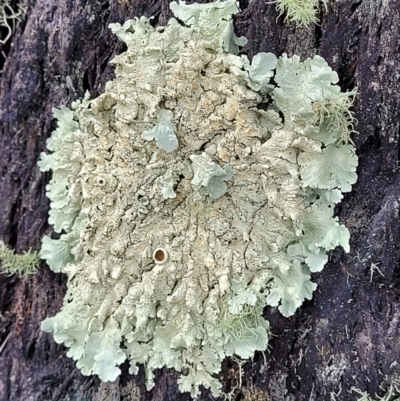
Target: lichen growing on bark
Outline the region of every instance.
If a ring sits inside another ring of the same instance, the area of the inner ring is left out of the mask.
[[[153,28],[145,17],[110,26],[112,31],[127,44],[127,51],[114,59],[116,79],[107,83],[104,94],[91,101],[88,96],[66,108],[55,110],[59,125],[47,144],[50,154],[42,154],[39,164],[42,171],[52,170],[53,176],[47,189],[51,201],[50,222],[61,236],[56,240],[44,237],[41,254],[51,268],[68,274],[68,289],[62,311],[42,323],[43,330],[53,333],[56,342],[65,344],[83,374],[97,374],[104,381],[115,380],[120,373],[119,365],[127,358],[131,361],[131,373],[137,373],[137,363],[145,364],[148,389],[154,385],[154,369],[166,366],[184,372],[179,379],[180,389],[196,396],[201,384],[218,394],[221,386],[216,375],[225,356],[251,357],[256,350],[266,350],[270,325],[261,317],[265,305],[276,306],[286,316],[292,315],[305,299],[310,299],[316,286],[311,280],[311,272],[320,271],[327,260],[326,252],[340,245],[348,252],[349,232],[333,215],[334,206],[355,181],[357,160],[353,146],[343,141],[343,130],[327,112],[321,120],[321,105],[351,95],[340,93],[337,74],[318,56],[301,63],[299,58],[260,53],[252,61],[235,53],[245,40],[234,35],[231,15],[238,11],[235,1],[202,5],[171,2],[171,9],[184,25],[172,18],[166,27]]]
[[[0,241],[0,274],[12,275],[16,274],[22,277],[28,275],[33,274],[37,272],[37,268],[40,260],[38,252],[33,252],[30,250],[21,254],[17,254],[11,249],[2,241]]]
[[[327,0],[277,0],[276,2],[278,11],[280,12],[280,16],[286,13],[285,21],[289,21],[293,22],[298,26],[303,27],[307,27],[311,24],[315,24],[319,23],[317,15],[320,10],[319,4],[322,2],[326,10],[327,6]]]

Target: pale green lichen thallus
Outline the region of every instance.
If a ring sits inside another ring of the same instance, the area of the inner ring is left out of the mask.
[[[111,25],[111,30],[128,45],[126,52],[114,58],[115,79],[107,83],[104,93],[94,100],[89,97],[54,111],[58,126],[47,143],[49,154],[42,154],[39,166],[42,171],[53,171],[46,193],[51,200],[50,221],[60,239],[43,238],[41,254],[52,270],[68,274],[68,289],[61,312],[41,323],[43,330],[53,333],[56,342],[64,344],[84,375],[96,374],[104,381],[114,381],[120,373],[119,365],[128,358],[131,373],[138,373],[137,364],[145,364],[148,390],[154,386],[154,370],[165,366],[184,372],[179,379],[179,388],[196,396],[201,385],[218,395],[222,387],[217,375],[226,356],[252,357],[256,351],[267,349],[270,329],[261,312],[266,305],[277,307],[284,316],[291,316],[305,299],[310,299],[316,287],[310,275],[322,269],[327,260],[327,251],[339,246],[349,252],[349,232],[333,215],[335,205],[356,180],[357,158],[348,138],[349,107],[353,93],[340,92],[337,75],[319,55],[301,62],[299,58],[260,53],[251,60],[236,52],[247,41],[234,35],[231,15],[239,11],[234,0],[208,4],[170,3],[174,18],[164,27],[153,28],[145,17]]]

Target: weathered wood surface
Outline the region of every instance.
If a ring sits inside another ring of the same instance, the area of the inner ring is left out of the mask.
[[[358,398],[349,390],[354,386],[381,396],[393,381],[400,378],[400,232],[399,213],[400,191],[399,156],[400,112],[400,0],[330,0],[328,10],[321,12],[321,25],[307,30],[284,24],[272,5],[262,0],[241,0],[240,5],[242,10],[235,20],[236,31],[250,39],[243,52],[251,57],[262,50],[304,57],[320,54],[340,74],[342,90],[359,89],[355,106],[359,134],[354,136],[359,158],[359,180],[338,209],[339,216],[351,231],[351,254],[334,251],[325,270],[315,277],[318,284],[313,300],[307,303],[290,319],[283,318],[276,311],[266,310],[264,315],[271,323],[273,335],[270,352],[256,354],[253,360],[244,365],[242,387],[233,398],[239,400],[354,400]],[[86,90],[96,97],[114,72],[107,62],[124,48],[107,28],[108,24],[139,15],[154,16],[154,24],[165,24],[171,15],[167,0],[29,0],[27,13],[9,43],[3,47],[7,57],[0,83],[0,238],[19,251],[39,247],[41,236],[52,231],[47,223],[48,201],[44,194],[49,175],[40,174],[36,163],[54,126],[51,109],[81,97]],[[43,263],[37,275],[22,279],[0,276],[0,309],[5,317],[0,323],[0,343],[11,333],[0,357],[0,401],[93,401],[188,400],[190,396],[177,392],[177,373],[166,369],[156,374],[156,388],[149,392],[145,391],[143,370],[138,377],[130,376],[126,365],[117,383],[102,383],[95,377],[83,377],[67,356],[64,347],[56,345],[51,336],[40,331],[39,324],[47,316],[54,315],[61,305],[65,288],[65,277],[51,273]],[[238,365],[227,359],[220,375],[227,393],[237,384]],[[212,400],[210,393],[205,390],[199,399]]]

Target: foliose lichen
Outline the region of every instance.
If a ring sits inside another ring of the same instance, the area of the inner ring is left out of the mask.
[[[68,289],[61,312],[41,323],[43,330],[53,333],[55,341],[66,345],[84,375],[96,374],[104,381],[114,381],[120,373],[119,365],[129,358],[131,373],[138,373],[138,362],[145,365],[148,389],[153,388],[155,368],[170,367],[183,372],[179,379],[179,388],[196,396],[202,384],[218,395],[222,386],[216,377],[225,356],[251,357],[256,350],[266,350],[270,329],[261,312],[266,305],[277,307],[284,316],[291,316],[305,299],[310,299],[317,285],[311,281],[311,273],[322,269],[327,260],[327,251],[339,246],[349,252],[349,231],[333,216],[335,206],[356,180],[357,159],[354,148],[347,140],[352,93],[341,93],[337,75],[319,55],[301,62],[299,58],[260,53],[250,62],[246,56],[237,56],[238,48],[247,41],[234,35],[231,15],[239,11],[234,0],[207,4],[170,3],[175,16],[165,27],[154,28],[145,16],[109,27],[127,46],[127,51],[113,59],[116,77],[98,98],[73,102],[71,110],[64,107],[53,111],[59,125],[46,144],[50,154],[41,153],[40,170],[54,172],[46,191],[52,203],[49,220],[60,237],[56,240],[44,236],[41,253],[51,269],[68,274]]]

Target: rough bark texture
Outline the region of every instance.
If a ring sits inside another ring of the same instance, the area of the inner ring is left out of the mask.
[[[284,24],[273,5],[261,0],[240,0],[241,11],[235,20],[236,31],[250,40],[243,50],[250,57],[261,51],[305,57],[320,53],[339,74],[343,91],[358,88],[355,110],[359,122],[354,140],[359,154],[358,182],[340,205],[338,215],[351,231],[351,253],[345,254],[339,250],[332,253],[329,264],[316,278],[318,286],[312,301],[307,303],[290,319],[283,318],[277,311],[266,309],[265,316],[271,323],[273,335],[269,352],[256,354],[253,360],[243,365],[242,387],[234,390],[232,400],[356,400],[358,396],[350,391],[353,386],[381,396],[390,385],[400,378],[400,226],[399,221],[400,181],[399,166],[400,100],[400,0],[330,0],[327,11],[321,12],[321,25],[307,30]],[[89,90],[93,97],[101,93],[106,81],[113,77],[113,70],[107,62],[124,48],[107,28],[108,24],[141,15],[154,16],[154,24],[165,24],[171,16],[168,0],[29,0],[27,13],[8,44],[2,47],[8,60],[1,59],[0,66],[4,71],[0,83],[0,238],[20,252],[29,248],[39,249],[41,236],[52,231],[47,222],[48,202],[44,190],[50,176],[39,173],[36,163],[54,126],[51,108],[63,104],[68,105]],[[51,273],[43,263],[38,274],[22,279],[0,276],[0,309],[4,315],[0,325],[0,344],[11,333],[0,355],[0,401],[81,401],[189,400],[189,395],[178,393],[176,372],[165,369],[157,373],[155,388],[149,392],[145,390],[143,369],[137,377],[129,375],[125,364],[121,378],[114,383],[102,383],[95,377],[83,377],[62,346],[58,346],[50,335],[41,332],[39,325],[45,317],[54,315],[61,306],[65,289],[65,277]],[[239,384],[239,370],[236,361],[226,360],[220,376],[227,393]],[[213,400],[208,391],[203,391],[200,400]]]

